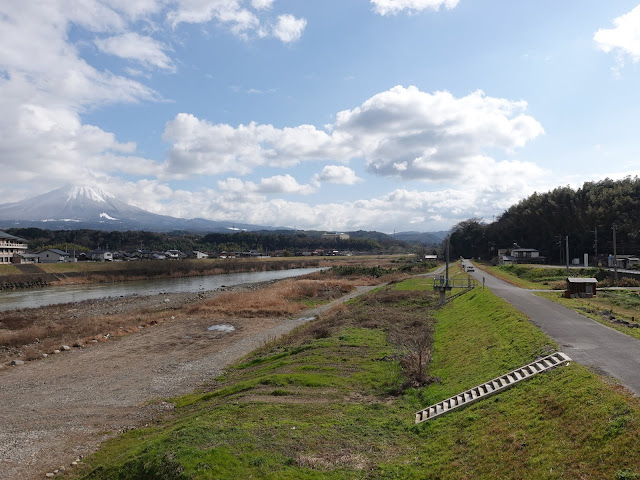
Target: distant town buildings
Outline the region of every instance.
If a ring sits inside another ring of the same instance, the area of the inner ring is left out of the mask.
[[[351,256],[354,252],[332,248],[294,251],[284,250],[276,250],[268,253],[254,249],[243,251],[234,251],[208,252],[196,251],[184,252],[174,249],[160,251],[141,249],[130,251],[109,250],[100,248],[89,251],[73,251],[49,248],[33,253],[27,253],[29,241],[0,231],[0,264],[49,263],[61,263],[95,261],[101,262],[147,260],[170,260],[219,258],[223,259],[246,258],[261,258],[291,256]],[[350,235],[342,233],[325,233],[321,237],[343,240],[348,240]]]

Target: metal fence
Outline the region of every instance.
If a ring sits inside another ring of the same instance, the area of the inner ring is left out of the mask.
[[[433,287],[443,287],[447,286],[453,288],[467,288],[471,289],[478,285],[478,281],[475,280],[469,276],[465,278],[455,277],[450,277],[447,281],[444,275],[434,278]]]

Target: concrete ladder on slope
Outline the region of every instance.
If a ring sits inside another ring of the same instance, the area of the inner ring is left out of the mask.
[[[476,401],[507,389],[519,382],[538,374],[571,361],[571,358],[561,352],[557,352],[541,359],[501,376],[419,411],[415,415],[415,424],[436,418],[455,409],[468,405]]]

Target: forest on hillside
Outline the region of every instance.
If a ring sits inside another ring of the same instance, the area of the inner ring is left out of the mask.
[[[597,255],[613,253],[613,235],[615,227],[617,254],[640,254],[640,178],[628,177],[621,180],[606,179],[598,182],[585,182],[581,188],[560,187],[546,193],[536,193],[510,207],[492,223],[485,223],[478,219],[470,219],[457,224],[450,238],[451,255],[489,259],[496,257],[498,249],[511,248],[515,243],[524,248],[536,248],[551,263],[565,263],[565,239],[568,235],[570,258],[581,258],[586,253],[592,257]]]

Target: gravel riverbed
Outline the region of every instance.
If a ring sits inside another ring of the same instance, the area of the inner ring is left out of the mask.
[[[293,318],[229,318],[224,320],[193,316],[173,321],[165,321],[126,336],[116,337],[81,348],[75,348],[21,365],[2,368],[0,372],[0,479],[17,480],[41,479],[53,474],[60,475],[79,459],[94,451],[105,440],[123,431],[144,425],[173,408],[167,398],[190,392],[223,372],[224,368],[261,345],[288,332],[334,305],[367,291],[374,287],[358,287],[353,293],[320,307],[305,311]],[[18,315],[66,315],[87,316],[111,314],[116,315],[142,308],[167,316],[170,311],[218,294],[220,291],[169,294],[102,299],[12,312]],[[267,286],[263,283],[233,287],[233,290],[253,290]],[[215,324],[229,325],[234,328],[208,329]]]

